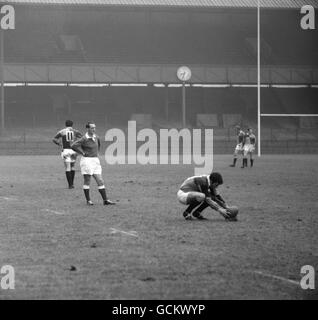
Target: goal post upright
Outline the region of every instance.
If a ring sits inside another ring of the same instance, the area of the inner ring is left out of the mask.
[[[261,65],[261,56],[260,35],[260,0],[257,0],[257,96],[258,110],[257,115],[258,136],[258,157],[262,156],[261,155],[261,75],[260,71]]]

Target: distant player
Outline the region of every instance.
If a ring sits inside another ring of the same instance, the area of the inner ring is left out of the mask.
[[[253,153],[255,150],[256,138],[254,134],[253,135],[253,130],[250,128],[248,128],[246,134],[245,133],[243,152],[243,161],[242,168],[244,168],[248,166],[248,154],[250,157],[250,166],[253,167],[254,161],[253,157]]]
[[[239,154],[243,154],[244,140],[245,134],[243,130],[241,130],[240,126],[236,126],[237,144],[234,151],[233,162],[233,164],[229,166],[231,167],[235,167],[236,165],[237,159]]]
[[[100,140],[96,133],[96,126],[93,122],[88,122],[86,126],[87,131],[85,135],[80,139],[76,141],[71,145],[72,149],[82,155],[80,162],[81,172],[84,178],[84,183],[83,188],[85,197],[88,205],[94,205],[90,198],[90,185],[91,177],[93,176],[97,183],[99,191],[102,197],[104,205],[114,205],[115,203],[107,199],[106,191],[104,183],[102,176],[102,170],[98,156],[98,153],[100,149]]]
[[[222,175],[216,172],[209,175],[195,176],[189,178],[184,181],[179,190],[177,194],[177,197],[180,203],[188,206],[183,215],[186,220],[193,220],[193,217],[200,220],[207,220],[202,215],[203,210],[209,207],[217,211],[227,220],[236,221],[236,216],[233,217],[231,213],[227,210],[230,208],[225,202],[223,198],[218,194],[217,190],[218,186],[223,184],[223,180]]]
[[[78,131],[72,128],[74,122],[68,119],[65,123],[65,128],[59,131],[53,139],[54,143],[62,148],[61,156],[64,161],[66,176],[69,188],[70,189],[74,188],[75,166],[76,159],[78,154],[71,148],[71,144],[77,139],[81,138],[82,134]]]

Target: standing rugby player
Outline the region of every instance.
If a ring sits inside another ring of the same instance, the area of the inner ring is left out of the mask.
[[[244,168],[248,166],[248,155],[250,155],[250,166],[253,167],[254,161],[253,157],[253,153],[255,150],[256,138],[254,134],[253,135],[253,130],[250,128],[248,128],[246,133],[245,136],[244,140],[243,157],[243,161],[242,168]]]
[[[80,162],[81,172],[84,178],[84,183],[83,188],[86,200],[88,205],[94,205],[90,198],[90,185],[91,177],[93,176],[97,183],[99,191],[102,197],[104,205],[114,205],[115,203],[107,199],[106,191],[104,183],[102,176],[102,170],[98,156],[98,153],[100,149],[100,140],[96,133],[96,126],[93,122],[88,122],[86,126],[87,131],[85,135],[80,139],[74,142],[71,146],[72,149],[82,155]]]
[[[238,156],[241,152],[241,154],[243,153],[244,139],[245,135],[244,131],[241,130],[240,126],[236,126],[237,144],[235,148],[234,153],[233,164],[229,166],[231,167],[235,167],[236,165],[237,160]]]
[[[82,134],[78,131],[72,128],[74,122],[68,119],[65,123],[66,127],[58,132],[53,139],[54,143],[59,146],[62,147],[62,151],[61,156],[64,161],[66,177],[68,183],[69,189],[73,189],[74,187],[75,168],[75,164],[77,156],[77,153],[71,148],[71,144],[77,139],[81,138]]]

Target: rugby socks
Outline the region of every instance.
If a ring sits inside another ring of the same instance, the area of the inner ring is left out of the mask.
[[[190,214],[194,208],[195,208],[201,203],[195,200],[192,204],[191,203],[185,211],[185,213],[186,213]]]
[[[72,175],[71,171],[65,171],[67,180],[68,182],[69,187],[71,187],[73,184],[72,179]]]
[[[248,158],[243,158],[242,167],[243,168],[247,167],[248,166],[247,159]]]
[[[237,158],[234,158],[233,161],[233,166],[235,167],[237,160]]]
[[[83,185],[83,189],[86,200],[88,202],[90,201],[90,197],[89,193],[90,187],[87,185]]]
[[[254,160],[252,159],[250,159],[250,166],[253,167]]]
[[[193,212],[193,216],[197,216],[201,214],[203,211],[204,210],[208,207],[209,207],[209,204],[205,201],[203,202],[202,202],[200,206]]]
[[[71,179],[72,185],[74,185],[75,171],[76,170],[71,170]]]
[[[106,190],[104,185],[100,186],[99,185],[98,189],[102,197],[103,201],[107,201]]]

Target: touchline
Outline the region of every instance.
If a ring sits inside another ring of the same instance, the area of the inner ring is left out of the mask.
[[[213,129],[195,129],[191,130],[186,128],[180,130],[176,129],[160,129],[159,134],[152,129],[146,128],[137,132],[136,121],[128,121],[127,136],[124,131],[118,128],[113,128],[106,131],[105,138],[105,142],[113,142],[106,147],[105,154],[106,163],[111,165],[118,164],[139,164],[143,165],[152,164],[188,164],[186,165],[194,164],[199,167],[195,167],[195,175],[206,174],[210,173],[213,168]],[[180,153],[180,143],[182,139],[182,150]],[[201,138],[204,134],[204,140]],[[204,141],[204,149],[202,147]]]

